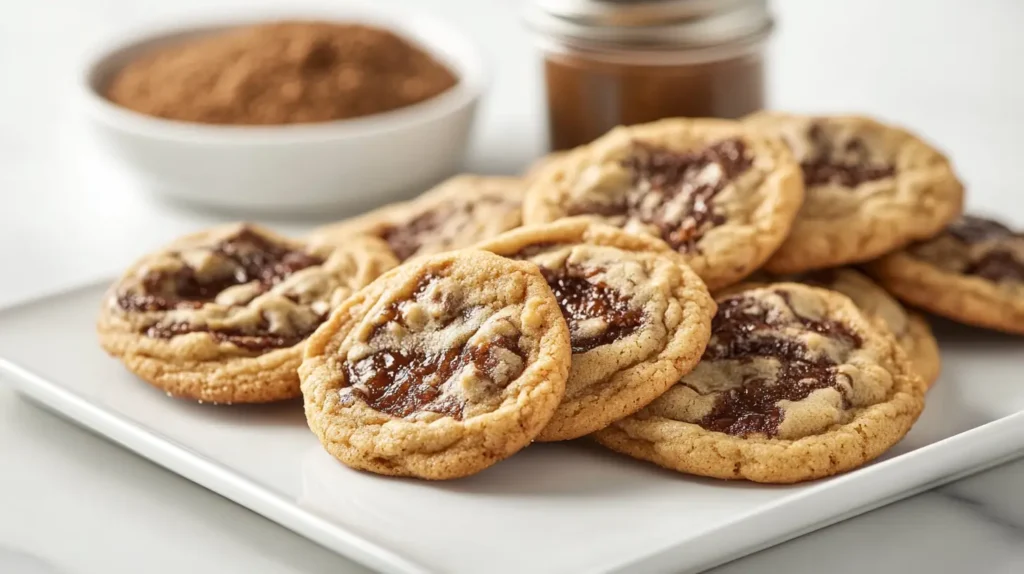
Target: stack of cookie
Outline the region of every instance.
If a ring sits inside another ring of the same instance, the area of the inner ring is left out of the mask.
[[[136,374],[173,395],[220,403],[272,401],[303,395],[308,424],[330,453],[349,466],[387,475],[445,479],[476,473],[534,442],[590,438],[610,449],[682,472],[722,478],[787,483],[828,476],[869,462],[904,437],[923,409],[925,390],[939,376],[939,351],[927,323],[889,295],[951,318],[1006,330],[1024,330],[1024,240],[996,223],[961,217],[962,188],[942,154],[903,130],[861,118],[760,114],[745,121],[677,119],[615,130],[586,146],[551,157],[525,178],[458,176],[416,199],[317,230],[303,240],[286,239],[254,225],[234,225],[187,237],[137,263],[110,289],[100,318],[101,343]],[[850,266],[862,264],[881,286]]]

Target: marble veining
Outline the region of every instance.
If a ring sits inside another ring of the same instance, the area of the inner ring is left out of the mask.
[[[989,521],[1000,525],[1024,539],[1024,460],[1018,460],[938,489],[936,493],[970,507],[975,512]]]

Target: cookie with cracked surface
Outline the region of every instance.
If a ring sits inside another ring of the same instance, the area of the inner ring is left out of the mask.
[[[797,282],[833,290],[849,297],[863,312],[882,321],[894,336],[910,360],[916,372],[929,387],[937,380],[941,370],[941,361],[937,342],[927,321],[919,314],[907,311],[896,299],[864,274],[849,268],[838,268],[777,277],[766,274],[756,274],[746,286],[753,287],[752,283]]]
[[[522,200],[525,190],[525,181],[514,177],[460,175],[449,179],[411,201],[389,205],[355,218],[319,228],[310,234],[310,241],[343,244],[355,235],[371,235],[386,241],[398,259],[404,261],[415,256],[437,253],[466,247],[522,225]]]
[[[660,238],[682,254],[692,269],[714,290],[737,282],[761,266],[784,240],[802,202],[803,190],[798,167],[785,145],[776,140],[763,137],[735,121],[706,119],[670,119],[642,125],[617,128],[590,144],[575,149],[551,163],[531,183],[524,206],[524,223],[537,224],[577,215],[587,215],[622,228],[627,232]]]
[[[550,420],[563,396],[571,355],[568,329],[549,286],[535,265],[473,249],[417,258],[389,272],[348,299],[309,340],[300,370],[307,422],[329,452],[348,466],[381,474],[436,479],[456,478],[479,472],[528,445]]]
[[[527,260],[537,265],[553,291],[569,327],[573,354],[564,398],[552,419],[536,439],[542,441],[567,440],[584,436],[641,409],[663,393],[698,362],[709,337],[714,304],[703,282],[686,266],[681,257],[659,240],[630,234],[588,218],[567,218],[549,224],[515,229],[476,247],[510,258]]]
[[[975,216],[965,215],[950,225],[936,237],[917,243],[867,264],[865,268],[884,288],[906,303],[959,322],[1009,333],[1024,334],[1024,233],[1017,232],[993,220]]]
[[[924,387],[892,335],[874,326],[848,298],[823,289],[792,283],[781,283],[722,297],[713,323],[711,340],[699,365],[651,405],[595,434],[596,441],[613,450],[678,471],[711,477],[773,483],[792,483],[824,477],[851,470],[881,455],[907,433],[923,408]]]
[[[268,229],[246,224],[231,224],[186,236],[133,264],[105,296],[97,328],[101,344],[108,353],[120,359],[132,372],[172,396],[216,403],[259,403],[294,398],[300,395],[297,371],[304,341],[346,297],[398,263],[383,242],[372,238],[358,238],[345,247],[313,246],[277,235]]]
[[[963,189],[947,159],[939,151],[908,131],[867,118],[850,116],[812,117],[762,111],[744,120],[752,128],[780,138],[788,144],[801,167],[805,188],[804,203],[788,238],[764,266],[768,271],[778,274],[794,273],[868,261],[920,239],[931,237],[961,213],[963,200]]]

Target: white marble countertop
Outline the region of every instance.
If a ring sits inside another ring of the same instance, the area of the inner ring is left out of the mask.
[[[1007,0],[986,2],[851,0],[814,3],[782,0],[774,4],[781,23],[771,47],[771,97],[775,106],[798,110],[850,110],[882,115],[924,132],[951,154],[968,185],[971,208],[1001,212],[1018,224],[1024,223],[1016,172],[1024,147],[1019,131],[1024,127],[1024,83],[1019,76],[1020,55],[1024,53],[1024,3]],[[170,18],[212,3],[196,0],[175,3],[136,0],[52,0],[0,3],[0,251],[0,307],[112,273],[148,247],[220,218],[150,202],[91,150],[79,134],[76,114],[67,95],[81,50],[97,40],[139,22]],[[6,389],[0,391],[0,572],[125,573],[230,572],[273,573],[361,572],[359,567],[194,484],[28,404]],[[870,513],[721,567],[717,572],[820,572],[906,571],[1024,573],[1024,461],[1019,461]],[[482,112],[468,166],[477,171],[512,174],[541,152],[543,137],[538,62],[517,19],[515,1],[398,0],[390,2],[432,9],[474,35],[492,62],[495,80]],[[302,228],[305,222],[275,222],[287,231]],[[244,0],[218,0],[217,5],[252,5]]]

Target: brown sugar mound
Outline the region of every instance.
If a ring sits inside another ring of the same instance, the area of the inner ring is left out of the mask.
[[[280,22],[238,28],[153,51],[128,64],[112,80],[105,94],[112,102],[147,115],[198,123],[263,125],[321,122],[353,118],[402,108],[431,98],[454,86],[458,80],[449,69],[406,40],[389,31],[364,25],[318,22]]]

